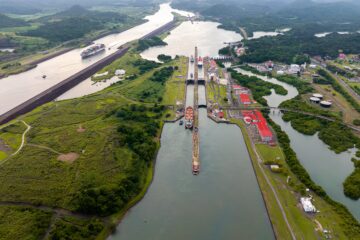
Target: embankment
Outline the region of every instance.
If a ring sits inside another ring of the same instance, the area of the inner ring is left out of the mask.
[[[39,94],[30,99],[0,116],[0,125],[1,125],[10,121],[21,115],[26,113],[42,105],[55,99],[75,86],[91,76],[103,68],[117,59],[123,56],[128,51],[130,47],[120,47],[120,49],[114,53],[86,68],[50,88]],[[155,36],[171,29],[177,22],[174,20],[158,28],[142,37],[141,39],[149,38]]]

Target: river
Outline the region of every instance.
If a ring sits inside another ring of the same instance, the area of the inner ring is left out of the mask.
[[[274,114],[270,114],[271,119],[279,125],[288,135],[291,141],[291,146],[296,153],[300,162],[308,172],[315,183],[323,187],[326,192],[332,199],[345,205],[354,216],[356,218],[360,221],[360,200],[356,201],[346,197],[343,192],[343,186],[342,184],[346,177],[350,175],[354,169],[353,163],[351,162],[351,158],[355,155],[356,149],[338,154],[330,150],[327,145],[320,140],[317,134],[313,136],[308,136],[300,133],[292,128],[291,124],[282,120],[282,115],[276,110]],[[291,99],[296,96],[298,92],[295,87],[272,78],[270,79],[266,77],[253,74],[253,73],[239,69],[238,71],[245,75],[256,76],[262,79],[282,86],[289,91],[286,96],[277,95],[272,89],[272,94],[266,97],[269,106],[274,107],[278,107],[281,102]]]
[[[2,114],[51,87],[74,74],[116,51],[119,46],[128,42],[138,39],[174,19],[172,12],[176,12],[186,16],[191,13],[176,10],[171,8],[169,3],[160,5],[160,9],[153,15],[146,17],[147,22],[118,34],[112,34],[95,41],[97,43],[101,43],[105,44],[107,49],[104,53],[82,60],[80,54],[83,49],[79,48],[66,53],[39,64],[36,68],[22,73],[10,76],[0,80],[0,114]],[[68,97],[77,97],[91,93],[98,89],[88,88],[81,86],[72,90]],[[43,79],[42,75],[46,75],[46,79]]]

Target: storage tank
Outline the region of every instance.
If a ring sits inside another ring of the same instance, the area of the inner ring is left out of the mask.
[[[332,105],[332,103],[328,101],[322,101],[321,100],[320,105],[325,108],[330,108]]]

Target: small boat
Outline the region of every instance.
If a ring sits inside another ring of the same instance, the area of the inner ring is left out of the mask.
[[[180,120],[179,123],[179,125],[183,125],[184,121],[183,123],[183,120]]]
[[[193,56],[191,56],[190,61],[193,63],[195,60]]]
[[[45,75],[43,75],[42,78],[44,79],[48,76]]]

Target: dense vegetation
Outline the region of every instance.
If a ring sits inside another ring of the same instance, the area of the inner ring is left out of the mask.
[[[233,70],[231,70],[232,77],[241,85],[248,88],[252,91],[253,98],[259,103],[263,105],[267,105],[266,101],[263,97],[271,94],[271,89],[274,89],[276,93],[281,95],[285,95],[287,94],[287,90],[281,86],[268,82],[263,81],[256,77],[250,77],[237,72]]]
[[[164,84],[172,75],[174,71],[174,68],[171,66],[167,67],[165,67],[160,69],[160,70],[154,72],[153,76],[150,79],[151,81],[158,82],[162,84]]]
[[[45,25],[41,26],[37,29],[28,31],[26,34],[27,36],[38,37],[44,38],[54,43],[63,42],[83,37],[84,36],[92,31],[97,30],[102,28],[102,26],[99,22],[91,20],[86,18],[78,17],[69,18],[59,21],[46,23]]]
[[[172,59],[172,57],[164,54],[159,54],[161,55],[158,55],[157,59],[162,62],[167,63],[165,62],[170,62]]]
[[[343,183],[345,195],[355,200],[358,200],[360,197],[360,160],[358,160],[355,158],[352,159],[355,169],[351,175],[347,177],[344,183]]]
[[[0,207],[0,239],[40,239],[43,237],[46,230],[49,226],[52,214],[51,212],[43,211],[27,207],[1,206]]]
[[[71,239],[84,240],[88,240],[96,239],[97,235],[102,231],[104,227],[102,223],[98,219],[85,220],[81,220],[71,217],[65,217],[63,218],[57,219],[50,233],[50,239],[53,240]]]
[[[42,25],[36,29],[27,31],[24,35],[29,36],[45,38],[54,43],[64,42],[67,41],[84,37],[87,34],[96,31],[100,29],[106,29],[107,25],[111,23],[114,24],[125,23],[128,19],[127,17],[121,14],[110,12],[89,11],[79,6],[74,6],[69,9],[65,11],[41,18],[38,20]]]
[[[17,19],[11,18],[5,15],[0,13],[0,28],[9,28],[13,27],[26,26],[29,24],[24,21],[19,19]]]
[[[123,107],[115,113],[119,123],[117,128],[118,136],[115,140],[115,146],[128,148],[134,153],[131,155],[133,166],[127,171],[127,177],[118,182],[100,186],[92,185],[88,183],[84,183],[81,190],[76,197],[76,205],[78,210],[82,212],[91,214],[108,215],[116,212],[123,208],[128,202],[132,198],[137,195],[143,186],[145,171],[155,155],[158,145],[155,138],[160,128],[160,118],[162,117],[163,107],[147,107],[140,105],[131,105]]]
[[[343,152],[356,145],[360,147],[360,139],[354,135],[350,129],[339,122],[332,122],[314,117],[301,114],[294,112],[285,112],[282,118],[286,121],[290,121],[292,126],[298,131],[304,134],[313,135],[319,131],[319,138],[330,147],[330,148],[337,153]],[[306,112],[312,113],[329,117],[333,117],[331,113],[313,107],[304,102],[300,97],[296,97],[296,98],[282,103],[280,106],[283,108],[291,109]]]
[[[307,26],[296,29],[294,29],[282,35],[271,37],[262,37],[262,38],[245,41],[245,43],[248,48],[246,55],[241,56],[241,61],[246,62],[262,62],[270,60],[287,63],[301,63],[308,62],[308,58],[303,54],[307,54],[311,56],[319,55],[320,56],[329,56],[334,58],[338,56],[340,49],[345,53],[355,53],[360,52],[360,45],[358,44],[360,37],[359,33],[344,35],[334,33],[322,38],[318,38],[314,36],[314,32],[308,30]],[[300,58],[299,56],[304,56]]]
[[[162,39],[157,36],[155,36],[153,37],[139,40],[138,47],[137,46],[137,51],[143,51],[151,47],[158,46],[163,46],[168,44],[162,40]]]
[[[144,73],[148,72],[153,69],[162,65],[154,61],[150,61],[142,59],[138,59],[132,63],[132,65],[140,70],[140,74],[144,74]]]
[[[344,89],[330,73],[323,69],[319,69],[318,72],[318,74],[324,78],[327,82],[328,83],[338,92],[354,107],[356,111],[360,112],[360,104]]]
[[[310,83],[303,80],[295,76],[291,75],[277,75],[276,78],[278,80],[289,84],[297,88],[298,92],[301,94],[309,93],[313,91],[314,90]]]
[[[322,187],[313,182],[310,176],[305,169],[301,164],[298,159],[296,154],[291,147],[289,138],[285,132],[265,114],[269,123],[275,131],[277,135],[278,141],[285,155],[286,161],[291,170],[297,177],[305,186],[313,191],[319,196],[321,197],[333,207],[334,211],[338,213],[343,219],[345,223],[343,226],[345,234],[351,239],[356,239],[360,237],[360,225],[358,221],[354,218],[345,206],[339,203],[332,200],[322,188]]]

